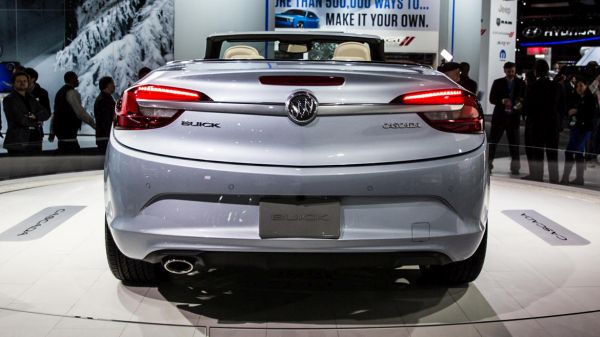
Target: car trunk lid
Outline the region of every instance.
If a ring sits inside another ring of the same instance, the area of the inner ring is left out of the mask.
[[[163,104],[151,101],[139,103],[159,107],[177,108],[182,111],[170,124],[159,128],[144,130],[115,130],[115,140],[131,148],[160,155],[189,159],[241,164],[307,167],[393,163],[426,160],[463,154],[481,146],[484,141],[484,134],[464,134],[439,131],[424,120],[420,112],[453,110],[461,107],[446,105],[408,106],[388,104],[400,95],[416,91],[457,87],[444,77],[425,68],[382,65],[362,65],[350,63],[329,62],[300,64],[288,62],[205,62],[198,64],[169,66],[164,71],[154,73],[144,82],[199,91],[211,98],[211,102],[190,103],[186,102]],[[306,125],[300,125],[289,118],[285,103],[298,91],[308,92],[315,97],[319,105],[316,118]],[[261,84],[261,78],[265,76],[291,78],[300,76],[344,79],[343,85]]]

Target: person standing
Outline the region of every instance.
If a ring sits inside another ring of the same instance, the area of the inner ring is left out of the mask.
[[[89,125],[95,129],[96,125],[93,117],[86,112],[81,103],[81,94],[75,89],[79,84],[78,76],[74,72],[70,71],[64,74],[64,85],[57,93],[55,99],[54,116],[52,120],[51,133],[49,140],[53,141],[55,135],[58,139],[58,153],[65,154],[78,154],[80,151],[80,147],[77,141],[77,135],[82,125],[82,121]]]
[[[596,97],[589,90],[585,79],[581,78],[576,80],[576,91],[579,97],[574,107],[567,112],[570,119],[569,126],[571,128],[569,142],[565,154],[565,164],[561,184],[565,184],[584,185],[584,172],[585,168],[584,157],[584,153],[586,150],[586,145],[591,137],[593,129],[593,119],[598,109]],[[570,174],[573,167],[574,160],[576,168],[576,177],[574,181],[569,181]]]
[[[32,96],[37,99],[40,103],[47,111],[51,111],[48,91],[42,88],[38,82],[39,76],[38,72],[32,68],[26,68],[25,71],[30,77],[30,84],[29,91]]]
[[[7,122],[6,138],[3,145],[10,155],[29,155],[41,153],[42,149],[42,136],[39,130],[40,123],[46,120],[50,117],[50,112],[45,109],[28,91],[29,87],[29,76],[24,72],[15,72],[12,77],[12,81],[13,91],[3,99],[3,106]]]
[[[49,112],[51,112],[49,96],[48,92],[40,86],[38,82],[39,74],[35,69],[31,68],[26,68],[25,71],[30,77],[30,82],[29,91],[32,96],[37,99],[40,104]],[[43,123],[40,123],[40,133],[43,140],[44,132],[43,127]]]
[[[457,83],[472,93],[476,95],[478,90],[478,86],[477,82],[469,77],[470,68],[470,64],[466,62],[462,62],[461,64],[460,62],[460,81]]]
[[[96,98],[94,106],[94,114],[96,121],[96,144],[99,150],[102,154],[106,153],[108,143],[112,124],[114,119],[115,109],[116,103],[112,96],[115,91],[115,85],[114,80],[110,77],[104,77],[99,80],[100,93]]]
[[[152,70],[148,67],[142,67],[138,72],[138,81],[142,79],[149,74]]]
[[[529,160],[530,174],[522,179],[539,181],[543,181],[544,163],[544,151],[547,158],[548,164],[549,178],[551,183],[559,183],[558,164],[558,150],[560,127],[560,117],[561,113],[565,108],[565,100],[564,91],[560,84],[554,82],[548,77],[549,71],[549,64],[544,60],[537,60],[535,64],[535,73],[537,80],[529,88],[524,104],[527,115],[526,124],[526,133],[530,134],[532,147],[530,151],[531,155]]]
[[[493,83],[490,92],[489,102],[495,106],[492,117],[489,145],[489,156],[488,158],[490,170],[493,169],[493,161],[495,156],[497,145],[506,131],[511,159],[510,170],[512,175],[518,175],[520,168],[520,111],[526,87],[524,81],[516,76],[516,65],[512,62],[506,62],[503,68],[506,77],[497,79]]]
[[[447,76],[453,81],[457,83],[460,81],[460,66],[458,63],[454,62],[447,62],[440,65],[437,69],[438,71],[443,73]]]
[[[592,136],[592,150],[596,155],[600,155],[600,112],[594,116],[594,128]],[[592,94],[597,100],[600,105],[600,75],[598,75],[593,82],[592,81],[588,88]]]

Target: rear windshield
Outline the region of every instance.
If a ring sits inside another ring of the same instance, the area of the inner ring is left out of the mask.
[[[277,40],[273,41],[226,41],[221,44],[219,59],[256,59],[279,60],[293,60],[324,61],[331,60],[354,61],[371,61],[371,51],[368,43],[328,41],[290,42]]]

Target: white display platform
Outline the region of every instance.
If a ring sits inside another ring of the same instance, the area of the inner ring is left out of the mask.
[[[390,272],[354,272],[334,273],[313,271],[299,272],[214,272],[204,277],[188,280],[174,279],[151,288],[124,286],[112,276],[107,266],[104,253],[103,195],[102,172],[89,172],[0,182],[1,234],[44,208],[56,206],[86,206],[81,211],[39,239],[26,241],[0,241],[0,336],[104,336],[391,336],[561,336],[597,336],[600,326],[600,193],[499,178],[492,179],[488,256],[482,273],[477,281],[465,287],[449,288],[418,283],[419,272],[412,267]],[[504,215],[503,210],[534,210],[587,240],[591,244],[576,246],[554,246]]]

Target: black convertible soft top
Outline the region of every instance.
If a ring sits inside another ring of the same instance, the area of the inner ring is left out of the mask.
[[[306,31],[300,32],[264,31],[262,32],[248,32],[240,33],[218,34],[211,35],[207,37],[207,41],[205,59],[219,59],[223,41],[238,42],[242,42],[247,41],[251,42],[260,41],[283,41],[293,43],[332,42],[355,42],[366,43],[370,46],[371,60],[374,62],[385,62],[384,45],[384,40],[377,36],[371,35],[354,34],[335,32],[328,32]]]

